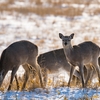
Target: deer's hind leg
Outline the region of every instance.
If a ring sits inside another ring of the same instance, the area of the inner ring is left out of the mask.
[[[17,86],[17,90],[19,90],[19,85],[17,75],[16,73],[15,78]]]
[[[38,74],[40,81],[41,87],[44,88],[43,84],[42,75],[41,69],[39,65],[37,63],[36,68],[36,70]]]
[[[24,76],[25,76],[25,80],[23,84],[22,89],[23,90],[26,86],[27,81],[30,74],[30,72],[28,64],[23,64],[25,65],[22,65],[25,71]]]
[[[32,60],[34,61],[28,61],[29,64],[36,69],[37,74],[38,74],[41,86],[41,87],[45,87],[43,85],[42,74],[41,69],[39,65],[36,60]]]
[[[6,75],[8,72],[8,70],[4,70],[6,71],[2,70],[2,72],[0,74],[0,88],[4,80]]]
[[[87,70],[86,77],[85,76],[86,81],[85,79],[85,85],[87,85],[87,84],[90,79],[90,83],[91,82],[94,70],[94,67],[93,66],[89,64],[90,65],[85,65],[85,66]]]
[[[9,84],[8,90],[12,89],[11,88],[12,82],[18,69],[20,67],[18,66],[14,66],[11,73],[10,86]],[[18,85],[18,84],[17,83],[17,85]]]
[[[96,70],[98,77],[99,83],[100,85],[100,67],[98,61],[98,59],[96,59],[93,61],[93,65]]]
[[[85,65],[81,64],[79,66],[80,75],[81,75],[82,87],[85,88],[86,87],[84,81],[84,66]]]
[[[47,68],[43,67],[45,68],[42,68],[42,72],[43,80],[43,84],[46,88],[47,84],[48,76],[48,72]]]

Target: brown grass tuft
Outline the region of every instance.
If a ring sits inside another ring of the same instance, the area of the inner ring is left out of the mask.
[[[94,0],[88,1],[78,0],[68,1],[70,0],[63,1],[65,0],[60,0],[57,2],[58,1],[48,0],[47,1],[46,3],[49,5],[52,5],[50,6],[46,6],[42,5],[45,4],[40,0],[36,0],[32,1],[34,0],[29,0],[30,6],[26,7],[27,6],[23,7],[15,7],[10,5],[14,4],[15,1],[11,0],[6,0],[8,1],[1,4],[0,5],[0,11],[3,12],[3,11],[14,12],[25,14],[33,13],[37,14],[41,16],[49,15],[53,15],[57,16],[59,15],[64,16],[62,15],[70,17],[78,16],[82,15],[83,11],[84,13],[85,8],[80,8],[78,7],[76,8],[69,5],[68,4],[82,4],[86,5],[88,7],[87,5],[89,5],[93,3],[96,3],[98,4],[97,0],[96,2],[92,1]],[[87,11],[90,15],[93,14],[98,14],[100,13],[100,9],[98,8],[94,10],[91,10]],[[62,4],[66,4],[68,5],[66,7],[62,7]],[[37,6],[31,6],[34,2],[36,5]],[[19,0],[19,2],[24,2],[23,0]]]

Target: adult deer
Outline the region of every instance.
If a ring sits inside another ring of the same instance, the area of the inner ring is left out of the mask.
[[[41,85],[43,87],[41,72],[40,68],[37,62],[38,51],[38,47],[34,44],[28,41],[23,40],[21,41],[15,42],[13,43],[4,50],[1,55],[0,64],[0,86],[1,86],[4,79],[8,71],[10,70],[12,71],[11,75],[10,84],[8,88],[9,91],[11,88],[11,86],[14,76],[17,80],[16,75],[16,73],[20,65],[22,65],[25,70],[26,75],[25,78],[25,82],[23,84],[22,89],[24,89],[26,85],[27,79],[28,81],[29,71],[30,73],[29,68],[29,66],[31,66],[36,69],[37,73],[38,73]],[[18,85],[17,83],[17,87],[18,89]]]
[[[58,49],[47,52],[39,55],[38,58],[38,63],[43,70],[44,68],[44,86],[46,86],[48,76],[48,72],[52,74],[58,72],[60,68],[61,68],[67,72],[67,74],[71,74],[70,73],[71,68],[69,64],[66,60],[66,56],[65,56],[63,48],[59,49]],[[75,76],[80,80],[81,80],[79,72],[76,70],[74,72],[74,76]]]
[[[68,86],[70,86],[70,82],[75,68],[75,66],[79,66],[80,75],[81,75],[82,84],[83,88],[87,86],[86,85],[84,79],[84,72],[83,68],[85,64],[86,66],[89,65],[89,66],[92,65],[94,69],[95,68],[96,70],[98,75],[99,81],[100,84],[100,73],[98,63],[98,59],[100,54],[100,50],[99,46],[98,46],[94,43],[90,41],[87,41],[75,46],[72,46],[71,42],[72,38],[73,40],[74,34],[72,34],[69,36],[64,36],[63,34],[59,33],[59,37],[62,39],[62,43],[64,51],[64,52],[66,56],[67,61],[70,63],[71,67],[70,76],[68,84]],[[88,72],[91,73],[93,72]]]

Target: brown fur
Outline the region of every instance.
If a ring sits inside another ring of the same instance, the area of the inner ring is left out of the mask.
[[[59,32],[59,36],[62,40],[63,48],[64,48],[64,52],[66,56],[66,58],[71,65],[70,77],[69,82],[69,86],[70,84],[70,83],[73,73],[75,66],[79,66],[79,69],[82,81],[82,86],[85,87],[86,85],[84,81],[85,81],[84,78],[84,72],[83,68],[84,70],[84,64],[85,66],[88,65],[92,65],[93,68],[96,69],[98,76],[99,80],[100,78],[100,73],[99,69],[98,60],[100,54],[100,50],[99,46],[98,46],[94,43],[90,41],[87,41],[75,46],[72,46],[71,43],[72,38],[73,40],[74,34],[72,34],[69,36],[64,36],[60,33]],[[93,72],[88,72],[91,73]],[[99,81],[100,83],[100,80]]]
[[[16,71],[17,71],[20,65],[22,65],[25,70],[26,74],[25,82],[24,83],[22,89],[24,89],[27,81],[28,80],[29,70],[29,65],[30,65],[34,68],[35,68],[38,73],[40,79],[41,87],[42,85],[42,81],[41,72],[38,64],[37,64],[38,48],[36,45],[28,41],[23,41],[25,40],[21,41],[20,41],[12,43],[12,44],[5,49],[2,53],[0,61],[0,86],[1,86],[4,79],[6,75],[9,70],[12,70],[10,84],[8,88],[9,91],[11,89],[11,85],[14,77],[17,79],[16,75]],[[18,83],[17,86],[18,88]]]
[[[38,62],[41,68],[44,69],[44,75],[45,79],[44,80],[45,84],[44,82],[45,86],[47,82],[48,70],[50,74],[51,72],[52,74],[59,71],[60,68],[64,69],[68,74],[70,74],[70,70],[71,68],[67,61],[66,60],[66,56],[65,56],[63,48],[59,49],[58,49],[47,52],[39,55],[38,60]],[[76,70],[74,72],[74,76],[75,76],[80,80],[81,79],[80,76],[79,72]]]

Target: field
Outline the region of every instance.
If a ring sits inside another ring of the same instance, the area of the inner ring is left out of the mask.
[[[0,0],[0,53],[1,55],[2,51],[12,43],[16,41],[23,40],[28,40],[32,42],[37,45],[39,50],[39,54],[50,51],[55,49],[62,48],[62,44],[60,39],[59,38],[59,33],[64,33],[62,34],[68,35],[75,32],[75,36],[72,42],[73,45],[76,45],[84,41],[92,41],[98,45],[100,46],[100,37],[99,39],[100,33],[100,0],[47,0]],[[3,100],[99,100],[100,98],[100,92],[97,79],[94,79],[92,84],[90,87],[89,85],[87,89],[83,89],[79,88],[82,86],[76,86],[72,86],[72,88],[68,88],[66,85],[68,81],[69,76],[66,72],[62,72],[59,76],[54,79],[57,81],[51,80],[53,79],[53,75],[49,76],[48,84],[48,88],[46,89],[41,89],[39,85],[38,81],[36,81],[36,78],[31,78],[33,76],[30,76],[30,80],[29,79],[30,88],[27,84],[27,89],[31,91],[16,91],[16,85],[14,80],[12,91],[7,92],[6,90],[9,83],[10,76],[10,72],[9,72],[6,77],[4,83],[0,89],[0,90],[5,92],[0,92],[0,99]],[[21,66],[17,73],[19,78],[20,84],[20,86],[22,86],[24,69],[23,71],[22,67]],[[62,81],[62,76],[65,83],[64,87],[59,81],[63,82]],[[56,85],[54,86],[52,85],[52,81]],[[55,83],[60,83],[58,84]]]

